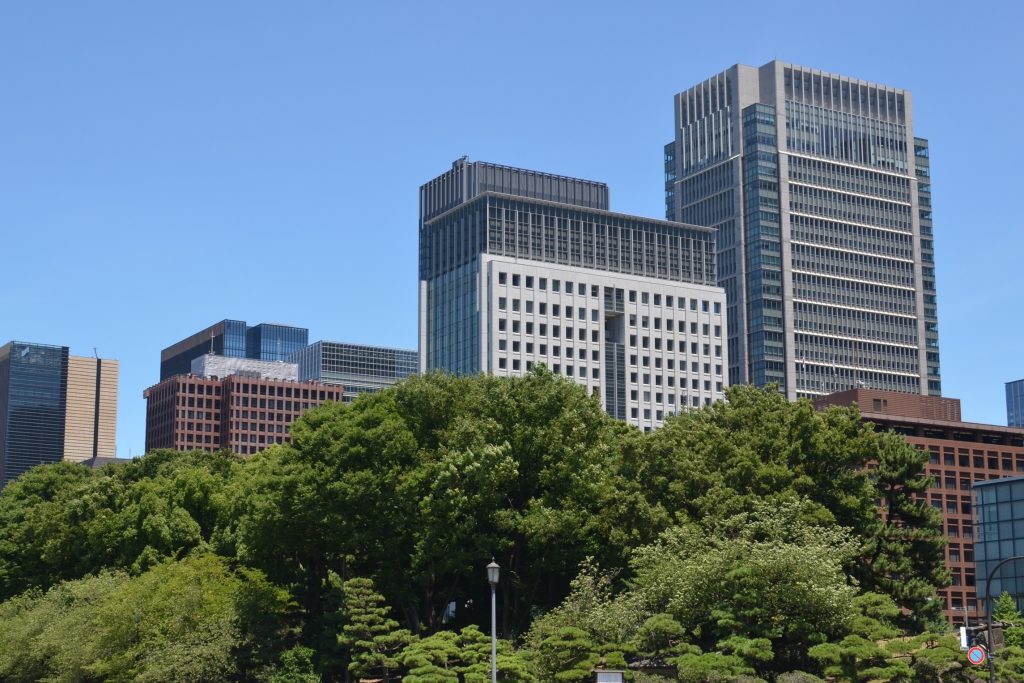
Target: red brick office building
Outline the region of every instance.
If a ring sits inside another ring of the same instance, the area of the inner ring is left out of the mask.
[[[868,389],[852,389],[816,399],[817,407],[857,404],[864,419],[883,429],[891,429],[903,435],[910,444],[929,453],[928,473],[935,482],[926,495],[931,505],[942,511],[944,530],[949,543],[946,552],[946,562],[952,577],[952,585],[940,592],[945,603],[945,615],[951,624],[977,623],[978,611],[973,541],[974,534],[971,486],[973,482],[1024,474],[1024,428],[962,422],[959,399],[924,396]]]
[[[302,413],[327,401],[341,401],[344,389],[340,386],[309,382],[238,375],[221,378],[179,375],[167,379],[145,390],[143,395],[147,402],[146,451],[159,448],[215,451],[227,448],[240,455],[250,455],[276,444],[290,443],[290,426]]]

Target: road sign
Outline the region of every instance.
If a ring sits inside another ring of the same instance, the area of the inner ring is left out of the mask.
[[[979,646],[974,646],[967,650],[967,657],[971,664],[979,666],[985,663],[987,656],[985,649]]]

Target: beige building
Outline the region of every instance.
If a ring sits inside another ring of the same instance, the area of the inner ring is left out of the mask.
[[[69,356],[68,363],[66,405],[64,432],[64,460],[80,462],[96,457],[107,457],[116,455],[116,430],[118,377],[119,365],[117,360]]]

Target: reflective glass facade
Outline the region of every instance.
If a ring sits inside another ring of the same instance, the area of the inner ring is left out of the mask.
[[[308,343],[308,330],[304,328],[264,323],[250,328],[244,321],[226,319],[200,331],[164,349],[161,354],[161,380],[177,375],[189,374],[193,360],[209,353],[228,357],[264,360],[285,360]]]
[[[1024,427],[1024,379],[1006,383],[1007,424],[1010,426],[1020,427]]]
[[[32,467],[40,464],[59,462],[63,459],[68,372],[68,348],[64,347],[20,342],[11,342],[0,348],[0,485],[4,485]]]
[[[779,384],[790,398],[817,396],[858,386],[940,396],[941,386],[928,141],[913,135],[910,92],[775,61],[758,68],[737,65],[675,96],[676,137],[664,154],[666,215],[669,219],[717,228],[719,284],[726,290],[728,305],[730,383]]]
[[[285,361],[295,353],[308,345],[308,329],[277,324],[263,323],[247,329],[246,336],[246,358],[270,361]]]
[[[417,351],[326,341],[317,341],[292,356],[291,362],[298,363],[299,381],[314,381],[329,385],[341,385],[344,390],[343,400],[349,402],[362,393],[376,392],[416,373],[419,365]]]
[[[1024,608],[1024,560],[1009,562],[999,569],[993,578],[990,586],[986,586],[986,579],[1000,561],[1016,556],[1024,556],[1024,477],[1013,477],[975,483],[973,488],[975,497],[976,525],[974,544],[979,603],[979,609],[984,613],[983,601],[990,595],[998,597],[1004,590],[1016,599],[1019,608]]]

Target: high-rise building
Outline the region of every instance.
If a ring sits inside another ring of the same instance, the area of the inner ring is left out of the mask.
[[[68,356],[66,412],[64,446],[64,459],[79,462],[101,457],[112,458],[116,453],[116,425],[119,363],[115,360],[86,357]]]
[[[294,353],[308,345],[308,329],[276,324],[264,323],[250,327],[243,321],[226,319],[187,337],[161,351],[161,380],[180,374],[189,374],[193,360],[203,355],[212,353],[221,356],[262,360],[286,360]]]
[[[422,371],[441,370],[461,374],[520,375],[541,363],[599,395],[607,413],[647,429],[658,426],[668,414],[723,397],[726,365],[724,291],[716,285],[714,235],[711,229],[610,212],[606,184],[468,160],[461,158],[450,169],[420,189],[420,367]]]
[[[307,410],[328,401],[342,401],[343,387],[280,378],[281,363],[263,369],[267,362],[250,360],[235,365],[229,375],[203,376],[190,374],[171,377],[145,390],[143,395],[147,402],[146,435],[146,451],[159,448],[214,451],[227,449],[242,455],[254,454],[276,444],[291,443],[290,429],[293,422]],[[226,366],[207,364],[206,369],[222,372]]]
[[[729,383],[778,384],[789,398],[820,395],[859,386],[938,396],[941,391],[928,141],[914,135],[910,91],[774,61],[758,68],[738,64],[675,96],[675,139],[665,147],[666,213],[669,219],[717,228],[718,280],[727,293]]]
[[[1007,424],[1014,427],[1024,427],[1024,379],[1006,383]]]
[[[70,356],[68,347],[14,341],[0,347],[0,486],[5,484],[36,465],[66,460],[83,461],[98,457],[114,457],[116,450],[116,414],[118,367],[117,361],[86,357]]]
[[[939,591],[947,620],[954,625],[976,624],[984,618],[983,592],[979,595],[979,584],[984,582],[985,574],[975,570],[975,549],[987,537],[976,526],[973,512],[972,487],[979,482],[1021,475],[1024,471],[1024,429],[962,421],[959,399],[857,388],[814,399],[818,407],[833,405],[857,405],[864,421],[871,422],[879,428],[899,432],[911,446],[928,453],[927,473],[934,483],[920,498],[942,514],[943,529],[948,542],[945,561],[952,580],[950,586]]]
[[[360,394],[379,391],[418,372],[418,353],[410,350],[327,341],[318,341],[293,355],[291,361],[298,364],[298,379],[302,381],[315,381],[332,385],[344,386],[344,399],[347,403]]]

